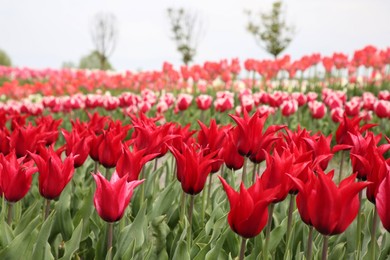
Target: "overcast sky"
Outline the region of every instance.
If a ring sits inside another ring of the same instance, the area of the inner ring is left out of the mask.
[[[111,12],[117,16],[119,31],[118,44],[110,60],[116,70],[129,70],[143,69],[147,70],[160,69],[163,62],[167,61],[180,66],[180,56],[176,51],[175,45],[170,39],[170,32],[166,11],[168,7],[182,7],[198,11],[203,17],[206,31],[200,43],[195,62],[200,63],[208,60],[215,61],[220,59],[237,57],[243,60],[247,58],[270,58],[267,54],[257,46],[251,35],[246,32],[245,27],[247,20],[243,10],[248,9],[253,11],[269,9],[273,1],[268,0],[143,0],[20,0],[0,0],[0,48],[7,52],[16,66],[27,66],[35,68],[59,68],[64,61],[78,62],[80,57],[92,51],[93,46],[88,28],[95,13],[102,11]],[[284,0],[287,21],[293,22],[298,32],[286,52],[296,58],[316,51],[326,55],[335,52],[344,52],[351,54],[355,50],[369,44],[382,48],[390,46],[390,0]]]

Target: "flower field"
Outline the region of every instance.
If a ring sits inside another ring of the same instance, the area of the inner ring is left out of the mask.
[[[0,218],[0,259],[389,259],[390,250],[390,48],[380,50],[371,45],[349,55],[337,52],[329,57],[314,53],[293,61],[288,55],[276,60],[226,60],[176,68],[165,62],[161,71],[131,72],[113,72],[78,70],[37,70],[26,68],[0,67],[0,192],[2,196]]]

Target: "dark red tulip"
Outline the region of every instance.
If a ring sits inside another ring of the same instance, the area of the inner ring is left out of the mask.
[[[344,115],[343,120],[340,121],[340,125],[336,131],[336,140],[337,144],[343,144],[352,145],[352,142],[350,138],[350,134],[355,135],[358,133],[362,133],[371,128],[377,125],[373,124],[365,124],[361,128],[359,124],[362,119],[363,118],[359,117],[348,118],[346,114],[344,112]]]
[[[9,202],[16,202],[22,199],[26,195],[30,188],[32,180],[32,175],[37,171],[37,167],[33,167],[34,162],[30,161],[23,163],[24,157],[17,159],[15,153],[15,151],[11,151],[6,157],[2,154],[0,154],[0,194]]]
[[[210,122],[210,126],[208,127],[200,121],[198,119],[198,123],[201,129],[199,130],[197,138],[200,145],[204,148],[208,148],[208,152],[212,152],[217,151],[216,155],[214,159],[218,159],[221,157],[222,149],[226,131],[229,126],[218,127],[214,118]],[[212,164],[212,168],[211,172],[214,173],[218,171],[223,163],[222,159]]]
[[[90,150],[90,143],[93,139],[92,135],[80,134],[77,130],[73,130],[70,132],[63,130],[62,133],[64,136],[66,144],[64,146],[66,154],[68,157],[71,153],[76,156],[74,160],[74,167],[77,168],[83,165],[89,154]]]
[[[384,228],[389,232],[390,232],[390,169],[387,170],[387,175],[384,179],[379,186],[378,191],[376,198],[376,205],[377,211],[382,223]]]
[[[224,140],[222,154],[221,156],[227,168],[235,170],[241,169],[243,167],[244,161],[244,157],[238,153],[238,151],[237,147],[235,143],[236,138],[233,136],[237,133],[232,129],[225,133],[226,136]]]
[[[101,164],[106,168],[112,168],[116,166],[118,160],[122,153],[122,141],[124,137],[126,137],[121,134],[117,134],[113,131],[104,131],[102,135],[102,140],[99,145],[98,148],[98,157],[100,164]]]
[[[104,221],[109,222],[115,222],[119,220],[123,217],[126,208],[129,204],[133,193],[134,188],[141,184],[145,180],[140,180],[129,182],[127,182],[127,177],[119,177],[115,171],[110,181],[106,180],[99,172],[96,174],[92,174],[95,180],[96,184],[96,190],[94,196],[94,205],[98,214]]]
[[[317,176],[313,174],[309,174],[309,180],[305,183],[296,178],[292,178],[297,185],[299,190],[297,197],[297,206],[303,220],[306,224],[311,225],[319,232],[324,235],[334,235],[342,233],[350,225],[357,215],[359,210],[359,204],[358,193],[370,184],[366,182],[355,182],[356,174],[352,174],[341,182],[338,187],[333,181],[334,170],[326,174],[319,169]]]
[[[244,109],[244,117],[242,118],[232,115],[230,115],[237,124],[235,131],[237,132],[234,136],[237,138],[236,143],[239,153],[243,156],[248,156],[248,157],[262,149],[266,149],[271,141],[269,140],[274,140],[275,134],[280,129],[284,128],[284,126],[273,125],[269,127],[263,132],[265,127],[265,123],[267,116],[260,117],[258,112],[254,113],[250,118]]]
[[[140,150],[136,150],[130,151],[128,147],[123,146],[123,152],[118,161],[116,167],[116,171],[119,177],[127,176],[127,182],[138,180],[140,172],[145,164],[149,161],[155,158],[159,154],[146,154],[146,149]]]
[[[37,166],[39,173],[39,190],[41,195],[46,199],[50,200],[58,198],[65,187],[68,184],[72,177],[74,172],[74,158],[71,153],[63,162],[61,159],[60,155],[55,152],[51,146],[47,148],[40,147],[39,154],[28,153],[35,162]]]
[[[235,191],[222,177],[218,176],[223,186],[228,198],[230,206],[230,210],[228,216],[228,222],[232,230],[239,235],[245,238],[251,238],[258,235],[266,225],[268,218],[268,206],[274,198],[275,189],[264,189],[261,181],[258,177],[255,184],[247,189],[241,182],[240,188],[240,192]]]
[[[195,145],[196,144],[189,146],[184,143],[183,142],[181,151],[172,146],[168,146],[168,147],[174,156],[176,160],[177,168],[177,178],[181,183],[183,191],[189,194],[194,195],[200,193],[203,189],[208,176],[211,172],[211,168],[213,163],[219,160],[213,159],[216,153],[217,152],[208,153],[206,156],[204,149]]]

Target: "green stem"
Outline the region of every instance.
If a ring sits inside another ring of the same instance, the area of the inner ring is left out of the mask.
[[[110,170],[111,169],[107,168],[105,170],[105,176],[107,180],[110,180]]]
[[[194,195],[190,195],[190,199],[189,214],[189,225],[188,238],[188,242],[189,252],[191,251],[192,245],[192,227],[193,217],[194,201],[195,197]]]
[[[145,184],[141,185],[141,190],[140,201],[140,205],[143,205],[145,197]],[[145,166],[143,166],[141,171],[140,178],[141,180],[145,178]]]
[[[12,215],[13,203],[8,202],[7,205],[8,209],[7,222],[7,223],[10,227],[12,223]]]
[[[376,258],[376,242],[377,244],[376,237],[376,231],[378,223],[378,216],[376,207],[375,206],[374,213],[372,226],[371,237],[371,254],[370,258],[371,260],[375,260]]]
[[[46,199],[45,212],[44,219],[45,221],[48,217],[50,212],[50,207],[51,201],[48,199]]]
[[[266,260],[268,259],[268,247],[270,238],[270,234],[271,230],[274,207],[275,206],[273,203],[269,205],[268,220],[266,230],[265,244],[263,250],[263,259]]]
[[[112,248],[113,236],[113,223],[111,222],[107,222],[107,252]]]
[[[256,174],[257,164],[255,163],[253,163],[253,167],[252,178],[252,183],[254,184],[256,180]]]
[[[340,183],[342,178],[343,168],[344,163],[345,151],[343,150],[341,155],[341,159],[339,171],[338,183]]]
[[[95,161],[94,172],[94,174],[97,174],[99,165],[99,162],[97,161]]]
[[[202,226],[204,226],[205,220],[206,202],[205,204],[206,198],[206,189],[203,189],[202,194],[202,209],[201,216]]]
[[[325,260],[327,260],[328,255],[327,253],[328,247],[328,243],[329,237],[325,235],[323,235],[323,243],[322,254],[322,258],[320,259]]]
[[[362,189],[359,193],[359,209],[357,219],[357,226],[356,237],[357,259],[360,260],[361,250],[361,209],[362,193]]]
[[[290,193],[289,204],[288,212],[287,233],[286,238],[287,244],[287,248],[289,248],[290,242],[291,233],[292,229],[292,223],[293,213],[295,205],[295,199],[294,201],[295,196],[291,194]]]
[[[208,208],[211,201],[211,196],[212,180],[212,175],[214,175],[210,173],[209,176],[208,184],[207,195],[207,200],[206,209]]]
[[[155,158],[155,162],[153,171],[154,173],[157,169],[158,163],[158,158]]]
[[[247,166],[246,168],[247,164],[247,158],[245,155],[244,160],[242,175],[242,182],[245,186],[246,180],[246,176]]]
[[[240,249],[239,260],[243,260],[245,256],[246,245],[246,241],[247,239],[243,237],[242,238],[241,245]]]
[[[311,260],[312,256],[312,252],[313,236],[313,226],[309,226],[309,230],[307,244],[307,260]]]
[[[184,220],[185,212],[185,206],[186,198],[186,194],[183,190],[182,192],[181,201],[180,219],[183,220]]]

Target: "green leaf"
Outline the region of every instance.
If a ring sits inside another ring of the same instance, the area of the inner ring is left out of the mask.
[[[4,248],[14,239],[14,235],[11,228],[10,227],[6,222],[7,221],[2,220],[0,226],[0,248]]]
[[[74,228],[72,218],[70,212],[70,203],[71,199],[70,190],[71,186],[69,184],[64,190],[61,195],[59,200],[56,204],[55,207],[55,211],[56,211],[54,223],[52,228],[51,237],[58,234],[60,232],[64,240],[69,240],[72,235],[72,233]]]
[[[115,255],[114,259],[118,259],[125,253],[128,248],[129,243],[135,240],[135,250],[136,252],[140,250],[145,241],[145,237],[146,221],[147,219],[145,213],[147,204],[145,200],[145,202],[139,211],[136,217],[131,225],[127,226],[120,232],[118,241],[117,245],[118,245],[117,253]]]
[[[60,260],[70,260],[74,254],[79,248],[82,233],[83,229],[83,220],[81,220],[79,224],[73,232],[72,237],[66,242],[64,246],[65,250],[65,254],[64,255]]]
[[[269,247],[269,252],[273,252],[279,244],[283,238],[287,230],[287,218],[285,218],[280,225],[273,229],[270,234]]]
[[[54,259],[53,254],[52,256],[50,245],[48,242],[48,240],[52,226],[54,217],[53,216],[53,212],[52,212],[42,225],[37,238],[36,243],[34,247],[33,254],[33,259]]]
[[[39,224],[40,220],[40,216],[36,216],[23,231],[15,237],[7,247],[0,251],[0,259],[32,259],[32,252],[33,246],[36,240],[37,232],[34,232]]]
[[[16,224],[16,228],[14,231],[14,235],[17,235],[25,231],[25,230],[30,224],[33,219],[40,215],[40,213],[41,201],[36,201],[33,205],[29,206],[22,216],[21,220]]]
[[[211,250],[207,253],[205,259],[208,260],[219,259],[219,256],[222,250],[222,247],[224,243],[229,230],[230,229],[226,228],[223,234],[217,240],[215,245],[211,246]]]
[[[174,182],[171,182],[159,195],[153,204],[153,209],[151,215],[151,219],[153,219],[157,217],[158,216],[166,214],[172,205],[174,201],[177,194],[176,195],[173,191],[173,187],[178,183]]]
[[[179,241],[178,246],[177,246],[172,259],[175,260],[188,260],[190,259],[190,255],[188,251],[188,247],[186,241],[183,239]]]

